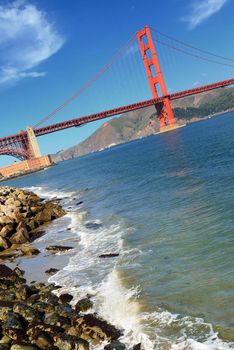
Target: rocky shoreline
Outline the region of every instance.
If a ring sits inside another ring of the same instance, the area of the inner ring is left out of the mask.
[[[32,247],[31,243],[45,232],[43,228],[53,220],[66,214],[62,207],[55,201],[46,201],[31,192],[9,187],[0,187],[0,350],[30,350],[43,349],[53,350],[57,349],[64,350],[85,350],[97,348],[108,350],[123,350],[127,347],[118,340],[122,335],[122,331],[105,321],[92,311],[92,299],[88,296],[80,300],[74,300],[70,294],[61,294],[60,287],[53,284],[43,283],[35,281],[28,285],[24,275],[24,271],[11,262],[20,256],[32,256],[40,253],[38,249]],[[46,248],[52,254],[73,248],[55,245]],[[45,272],[50,275],[57,272],[57,268],[52,268]],[[130,350],[140,350],[142,345],[138,344]],[[7,265],[10,261],[11,268]],[[73,308],[70,304],[72,301]]]
[[[31,192],[16,188],[6,187],[0,187],[0,261],[7,259],[13,259],[19,256],[26,255],[30,256],[39,253],[39,251],[31,247],[30,243],[40,236],[44,234],[43,226],[60,217],[66,214],[65,212],[59,204],[52,201],[45,201],[35,194]]]

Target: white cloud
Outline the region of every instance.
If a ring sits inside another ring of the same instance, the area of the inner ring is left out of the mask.
[[[194,29],[196,27],[204,21],[216,13],[221,10],[221,8],[230,0],[193,0],[191,5],[191,9],[189,14],[185,17],[182,20],[189,23],[188,24],[190,29]]]
[[[34,78],[43,76],[47,73],[34,71],[35,67],[55,53],[61,48],[64,43],[64,39],[56,30],[53,23],[50,23],[45,13],[40,10],[34,5],[31,4],[26,1],[21,0],[5,5],[0,5],[0,84],[13,83],[21,79],[28,77]]]
[[[200,83],[200,81],[196,81],[192,83],[192,86],[195,87],[199,85]]]

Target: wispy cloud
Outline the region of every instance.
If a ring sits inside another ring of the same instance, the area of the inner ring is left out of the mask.
[[[221,10],[221,8],[230,0],[192,0],[191,5],[190,12],[186,17],[182,18],[182,20],[188,23],[189,29],[193,29],[199,25],[207,19],[216,13]]]
[[[42,62],[58,51],[63,45],[65,40],[56,30],[54,24],[49,22],[46,13],[37,8],[35,5],[31,4],[26,1],[19,0],[9,4],[0,6],[0,85],[14,83],[24,78],[37,78],[45,75],[47,73],[35,71],[35,68]]]
[[[199,85],[200,83],[200,81],[196,81],[192,83],[192,86],[195,87]]]

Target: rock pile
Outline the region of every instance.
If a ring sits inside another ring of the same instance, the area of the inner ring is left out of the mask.
[[[65,211],[58,204],[51,201],[44,201],[34,193],[15,188],[7,187],[0,187],[0,252],[5,250],[15,245],[19,245],[31,242],[42,233],[39,229],[42,225],[64,215]],[[30,253],[26,248],[22,248],[22,252],[24,254]],[[32,250],[31,254],[33,254]]]
[[[116,340],[121,336],[121,331],[109,324],[93,313],[87,314],[82,313],[92,306],[92,301],[83,299],[77,302],[77,306],[73,309],[69,303],[73,297],[68,294],[63,294],[58,297],[52,291],[60,288],[50,284],[38,283],[27,285],[23,275],[23,271],[18,268],[12,269],[6,266],[0,264],[0,349],[13,350],[33,350],[40,349],[53,350],[57,349],[64,350],[89,350],[90,344],[97,345],[104,341],[110,343],[106,349],[125,349],[125,345]]]

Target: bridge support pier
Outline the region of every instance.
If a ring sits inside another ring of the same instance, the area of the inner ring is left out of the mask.
[[[176,119],[175,119],[166,87],[161,69],[152,38],[150,31],[150,28],[147,26],[137,33],[137,36],[144,65],[148,79],[153,98],[157,98],[159,97],[157,89],[158,86],[163,98],[164,96],[163,101],[155,105],[157,111],[159,123],[160,131],[167,131],[173,129],[177,127]]]
[[[27,140],[28,152],[30,156],[30,158],[37,158],[42,156],[37,140],[33,129],[32,127],[27,127],[26,131],[27,133]]]

